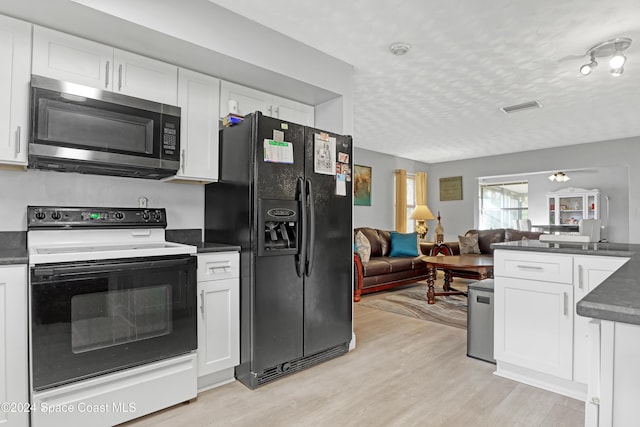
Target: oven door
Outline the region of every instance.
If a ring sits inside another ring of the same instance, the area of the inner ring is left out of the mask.
[[[190,352],[197,348],[197,321],[196,258],[188,255],[33,265],[30,272],[31,319],[32,386],[35,391]]]

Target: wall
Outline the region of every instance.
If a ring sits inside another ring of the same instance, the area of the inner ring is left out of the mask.
[[[230,12],[206,0],[190,0],[186,3],[167,0],[142,0],[134,2],[122,0],[106,2],[58,0],[23,0],[19,2],[1,2],[0,13],[159,59],[171,63],[313,105],[320,105],[317,116],[317,127],[340,133],[353,134],[352,66],[292,39]],[[144,195],[150,199],[150,206],[168,208],[169,228],[203,228],[204,191],[201,186],[173,184],[147,180],[35,171],[13,172],[0,170],[0,222],[2,230],[26,230],[26,206],[30,204],[97,206],[136,206],[139,195]]]
[[[433,164],[429,165],[429,188],[428,205],[434,213],[441,211],[446,240],[457,240],[457,235],[478,225],[478,177],[506,175],[517,176],[523,175],[528,176],[534,180],[533,192],[530,196],[530,209],[546,192],[570,186],[588,188],[599,188],[605,196],[609,194],[611,201],[610,241],[621,242],[640,243],[640,137],[590,143],[571,146]],[[463,201],[439,201],[439,178],[463,176]],[[546,175],[558,171],[566,171],[573,179],[565,184],[545,182]],[[536,221],[543,221],[543,214],[534,207],[532,213]],[[541,184],[535,184],[539,178]],[[601,200],[604,207],[604,196]]]
[[[565,183],[552,182],[548,179],[549,173],[518,174],[498,177],[476,179],[476,194],[479,203],[479,192],[478,188],[480,183],[493,183],[523,181],[528,181],[529,218],[533,224],[548,224],[547,193],[570,187],[588,189],[598,188],[601,193],[600,200],[600,218],[607,227],[603,231],[602,238],[608,237],[611,241],[622,242],[628,240],[629,230],[629,169],[626,165],[619,167],[597,167],[567,172],[571,180]],[[445,226],[450,222],[444,219],[444,213],[442,212],[443,218],[443,225],[448,239],[457,239],[457,233],[461,234],[467,231]],[[608,219],[606,215],[606,197],[609,198],[611,210]],[[474,224],[466,229],[475,228],[479,222],[479,214],[474,216]],[[445,205],[453,202],[433,202]],[[448,233],[448,228],[452,228],[452,233]],[[473,193],[474,189],[470,189],[468,193]]]
[[[397,157],[355,147],[353,157],[353,163],[372,167],[372,189],[371,206],[353,206],[353,227],[360,227],[364,226],[389,230],[393,230],[395,226],[394,213],[394,169],[405,169],[409,173],[422,172],[427,171],[429,166],[425,163]]]
[[[168,228],[204,228],[204,188],[200,185],[165,183],[146,179],[126,178],[31,170],[22,172],[0,170],[0,222],[2,231],[17,231],[26,230],[26,205],[94,206],[99,207],[136,207],[140,196],[148,197],[148,207],[162,207],[167,208]]]

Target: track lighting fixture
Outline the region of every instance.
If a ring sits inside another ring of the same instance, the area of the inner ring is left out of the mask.
[[[630,46],[632,39],[625,37],[619,37],[598,44],[588,49],[586,55],[589,55],[590,59],[590,63],[582,65],[579,72],[583,75],[587,75],[591,73],[598,64],[595,58],[610,57],[609,64],[611,69],[610,73],[614,76],[620,76],[624,71],[623,67],[627,59],[623,52]]]

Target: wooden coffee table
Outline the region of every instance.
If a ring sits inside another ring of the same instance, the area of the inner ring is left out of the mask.
[[[450,287],[451,277],[451,271],[456,270],[473,271],[479,273],[479,280],[493,277],[493,257],[489,255],[456,255],[452,256],[424,256],[420,258],[427,263],[429,272],[427,280],[428,286],[427,299],[429,304],[435,304],[435,296],[467,294],[464,292],[455,290]],[[437,269],[444,270],[444,279],[443,292],[436,293],[434,289],[434,284],[437,274]]]

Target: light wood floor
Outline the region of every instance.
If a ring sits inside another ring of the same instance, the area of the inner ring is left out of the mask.
[[[584,425],[584,407],[582,402],[492,375],[495,365],[466,357],[466,331],[354,304],[354,324],[358,348],[345,355],[251,391],[238,381],[200,394],[196,400],[188,404],[176,406],[126,424],[131,427],[266,426],[578,426]]]

